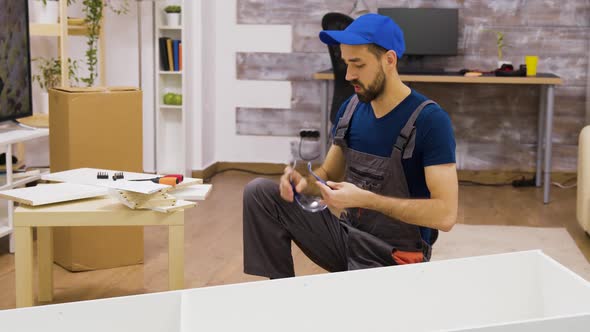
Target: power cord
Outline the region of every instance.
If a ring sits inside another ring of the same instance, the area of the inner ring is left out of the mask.
[[[465,180],[460,180],[459,184],[463,185],[472,186],[486,186],[495,187],[508,186],[512,186],[516,188],[525,187],[536,187],[536,175],[528,179],[523,176],[518,179],[514,179],[508,182],[500,183],[485,183],[473,181]],[[567,185],[568,182],[577,180],[576,178],[565,181],[564,183],[552,182],[551,184],[562,189],[571,189],[577,186],[576,182],[570,185]]]
[[[515,187],[532,187],[536,186],[536,176],[534,176],[530,179],[526,179],[524,176],[520,178],[522,179],[512,181],[512,186]]]
[[[485,183],[467,180],[460,180],[459,183],[460,185],[471,186],[486,186],[495,187],[510,186],[513,184],[511,183]]]
[[[237,168],[228,168],[216,172],[213,176],[210,177],[202,180],[205,182],[210,182],[212,178],[219,174],[229,171],[234,171],[264,176],[279,176],[283,174],[283,172],[277,173],[267,173],[254,171],[245,169]]]
[[[577,177],[573,177],[575,178],[569,179],[567,180],[562,183],[556,182],[552,182],[552,185],[562,189],[569,189],[577,187]],[[573,182],[572,184],[568,185],[569,182]]]
[[[491,183],[487,183],[469,180],[459,180],[459,184],[469,186],[483,186],[496,187],[509,186],[520,187],[525,186],[524,183],[528,183],[528,179],[527,181],[523,176],[519,179],[515,177],[511,179],[507,182]],[[534,185],[534,180],[532,181],[533,185]]]

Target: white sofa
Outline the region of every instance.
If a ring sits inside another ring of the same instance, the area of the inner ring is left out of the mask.
[[[578,152],[578,167],[577,171],[578,175],[577,180],[577,219],[579,223],[586,232],[590,234],[590,124],[582,129],[579,137]]]

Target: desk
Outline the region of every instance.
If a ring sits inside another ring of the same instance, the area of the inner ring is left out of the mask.
[[[554,104],[554,86],[559,85],[563,83],[561,78],[552,74],[539,74],[535,77],[505,77],[489,76],[471,77],[448,75],[435,76],[431,75],[400,75],[401,80],[405,82],[446,83],[475,84],[501,84],[505,85],[509,84],[522,85],[538,85],[541,89],[539,111],[536,166],[536,186],[540,187],[542,182],[544,189],[543,201],[546,205],[550,199],[552,148],[552,139]],[[329,82],[334,80],[334,76],[331,70],[318,72],[313,75],[314,79],[323,81],[321,93],[321,110],[322,114],[320,136],[320,145],[321,158],[324,159],[328,149],[329,117],[330,103]]]
[[[169,230],[168,244],[169,268],[169,289],[174,290],[182,289],[184,285],[184,210],[167,213],[162,213],[149,210],[132,210],[115,200],[103,197],[87,200],[36,207],[21,206],[16,209],[14,221],[16,246],[15,257],[16,301],[17,308],[34,305],[33,286],[33,228],[37,227],[38,277],[39,283],[38,294],[39,301],[48,302],[53,300],[53,244],[52,227],[75,226],[130,226],[167,225]]]

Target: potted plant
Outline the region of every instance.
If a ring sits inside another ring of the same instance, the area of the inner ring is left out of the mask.
[[[503,64],[513,64],[509,61],[507,61],[503,60],[503,51],[506,46],[507,48],[507,46],[504,41],[504,33],[500,31],[494,30],[489,30],[492,32],[496,34],[496,43],[498,58],[498,68],[501,68]]]
[[[61,84],[61,60],[54,58],[47,59],[45,58],[36,58],[31,61],[37,63],[37,73],[32,76],[33,81],[37,81],[42,90],[41,95],[41,104],[40,113],[48,113],[49,104],[48,95],[48,90],[56,87]],[[77,75],[78,65],[75,60],[68,59],[68,77],[70,85],[76,85],[79,81]]]
[[[104,8],[107,7],[117,15],[126,14],[129,10],[129,0],[124,0],[120,1],[118,6],[114,5],[113,0],[82,0],[82,10],[85,16],[84,21],[87,26],[87,38],[86,63],[89,75],[81,80],[89,87],[93,86],[98,76],[98,48],[101,24],[104,13]]]
[[[31,4],[31,21],[37,23],[50,24],[54,24],[58,23],[59,9],[59,0],[33,0]]]
[[[177,5],[169,5],[164,8],[164,10],[166,14],[166,21],[168,26],[179,26],[180,22],[181,6]]]

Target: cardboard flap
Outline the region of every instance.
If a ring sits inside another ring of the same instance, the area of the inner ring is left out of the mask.
[[[140,90],[136,87],[128,86],[113,86],[105,88],[110,91],[135,91]]]
[[[106,91],[106,87],[70,87],[61,86],[53,88],[55,90],[72,93],[78,93],[97,92],[102,92]]]
[[[85,93],[100,92],[121,91],[135,91],[139,90],[138,88],[129,86],[124,86],[102,87],[68,87],[60,86],[53,89],[57,90],[70,93]]]

